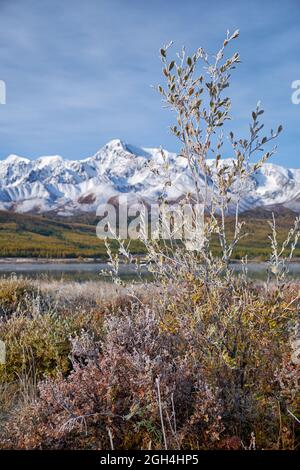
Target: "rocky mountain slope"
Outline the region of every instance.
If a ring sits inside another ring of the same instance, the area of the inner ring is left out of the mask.
[[[166,159],[169,163],[169,174],[171,185],[165,186],[166,178],[162,171],[155,171],[163,162],[160,149],[137,148],[118,140],[112,140],[91,157],[76,161],[66,160],[59,156],[47,156],[32,160],[13,155],[0,162],[0,209],[22,213],[39,213],[54,212],[65,217],[82,212],[96,212],[97,205],[113,200],[122,194],[127,194],[132,199],[155,201],[166,188],[169,200],[176,200],[193,187],[190,173],[185,159],[165,151]],[[271,208],[275,206],[283,206],[300,213],[300,169],[289,169],[273,164],[265,164],[254,176],[245,189],[241,207],[244,211],[258,207]]]

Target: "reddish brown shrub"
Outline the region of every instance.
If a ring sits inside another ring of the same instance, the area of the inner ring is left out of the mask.
[[[39,385],[39,399],[26,408],[17,411],[10,423],[10,437],[6,442],[6,447],[29,448],[110,448],[109,434],[111,434],[115,448],[147,448],[150,444],[153,448],[162,446],[162,426],[159,413],[156,379],[159,379],[164,425],[168,446],[175,448],[179,446],[188,448],[205,447],[218,440],[223,428],[221,421],[222,408],[211,388],[206,384],[200,364],[194,361],[187,351],[182,355],[175,354],[178,340],[172,335],[159,332],[159,323],[154,314],[147,310],[133,310],[130,314],[108,318],[106,324],[107,334],[105,343],[97,345],[87,334],[74,338],[72,355],[73,371],[68,377],[45,381]]]

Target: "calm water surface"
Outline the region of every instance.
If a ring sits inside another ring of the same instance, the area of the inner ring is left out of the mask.
[[[7,276],[13,274],[20,275],[36,279],[40,278],[61,279],[79,281],[81,282],[89,280],[110,280],[110,278],[100,274],[102,270],[107,271],[111,268],[105,263],[32,263],[28,262],[16,263],[0,263],[0,277]],[[266,278],[266,263],[248,263],[248,274],[253,279],[262,280]],[[136,278],[135,267],[128,265],[120,266],[120,276],[124,279],[130,280]],[[300,279],[300,263],[297,262],[290,265],[290,276],[296,279]],[[234,270],[237,275],[242,271],[242,264],[237,263],[232,265]],[[144,276],[147,277],[147,271],[144,269]]]

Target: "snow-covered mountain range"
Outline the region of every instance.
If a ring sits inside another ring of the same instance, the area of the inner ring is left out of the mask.
[[[166,177],[164,172],[159,170],[164,162],[160,149],[151,148],[137,148],[118,140],[112,140],[91,157],[81,160],[66,160],[59,156],[47,156],[32,160],[14,155],[9,156],[0,162],[0,210],[41,213],[53,211],[60,215],[68,216],[80,212],[95,212],[100,203],[117,200],[118,196],[125,193],[132,199],[155,201],[165,188]],[[273,164],[265,164],[253,177],[243,196],[242,210],[278,205],[286,207],[300,213],[300,169],[289,169]],[[174,202],[193,187],[191,176],[185,159],[165,150],[166,159],[169,163],[169,173],[171,184],[167,186],[167,197]]]

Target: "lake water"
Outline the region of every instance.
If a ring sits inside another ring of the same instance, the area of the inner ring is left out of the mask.
[[[111,280],[110,276],[105,276],[101,275],[101,271],[110,271],[110,266],[106,263],[54,263],[23,262],[21,263],[0,263],[0,277],[7,276],[12,274],[37,279],[43,278],[61,280],[59,279],[72,280],[82,282],[90,280]],[[120,275],[124,280],[136,277],[135,268],[132,266],[125,265],[120,267]]]
[[[0,277],[7,276],[14,273],[18,276],[23,276],[32,278],[59,279],[72,280],[82,282],[89,280],[110,280],[110,278],[100,275],[102,270],[109,271],[109,266],[105,263],[45,263],[31,262],[14,263],[0,262]],[[266,263],[248,263],[248,274],[253,279],[262,280],[266,278]],[[129,280],[136,278],[135,269],[133,266],[124,265],[120,267],[120,277]],[[300,280],[300,262],[290,264],[290,277]],[[242,271],[242,264],[236,263],[232,266],[237,275]],[[144,276],[149,277],[148,271],[144,271]]]

